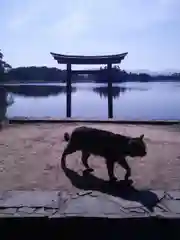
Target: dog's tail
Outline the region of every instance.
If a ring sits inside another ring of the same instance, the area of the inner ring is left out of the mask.
[[[64,135],[64,140],[68,142],[70,138],[70,137],[69,133],[65,132]]]

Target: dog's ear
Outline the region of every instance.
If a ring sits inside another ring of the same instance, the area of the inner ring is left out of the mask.
[[[143,140],[144,136],[144,134],[143,134],[142,135],[141,134],[139,138],[141,139],[139,140]]]

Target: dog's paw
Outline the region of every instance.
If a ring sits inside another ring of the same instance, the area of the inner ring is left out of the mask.
[[[86,170],[90,173],[94,171],[94,169],[92,168],[87,168]]]
[[[116,182],[117,180],[117,178],[115,177],[111,177],[110,180],[110,182]]]
[[[133,184],[133,180],[131,179],[126,180],[124,181],[127,186],[132,186]]]
[[[83,175],[87,175],[94,171],[94,169],[90,168],[83,170]]]

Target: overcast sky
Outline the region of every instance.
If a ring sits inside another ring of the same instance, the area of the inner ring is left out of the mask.
[[[61,67],[51,58],[50,51],[65,54],[82,54],[87,55],[129,52],[122,64],[122,68],[132,70],[141,69],[145,69],[153,71],[161,71],[169,69],[176,69],[180,70],[180,0],[63,0],[0,0],[0,47],[5,55],[5,59],[14,67],[20,66],[39,65]]]

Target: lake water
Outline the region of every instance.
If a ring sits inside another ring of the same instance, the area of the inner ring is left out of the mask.
[[[180,120],[180,83],[165,82],[147,83],[141,83],[127,82],[129,83],[115,84],[113,86],[113,114],[115,119],[124,119],[131,120],[135,119],[144,120],[160,119],[167,120]],[[31,85],[21,85],[7,86],[7,91],[12,94],[13,104],[8,107],[6,113],[7,117],[37,117],[41,118],[45,117],[66,118],[66,92],[65,85],[55,84],[47,84],[46,86],[39,84],[35,86],[30,84]],[[72,118],[91,118],[104,119],[108,118],[108,112],[107,108],[108,104],[107,99],[107,88],[105,84],[77,83],[79,84],[73,84],[72,97]]]

